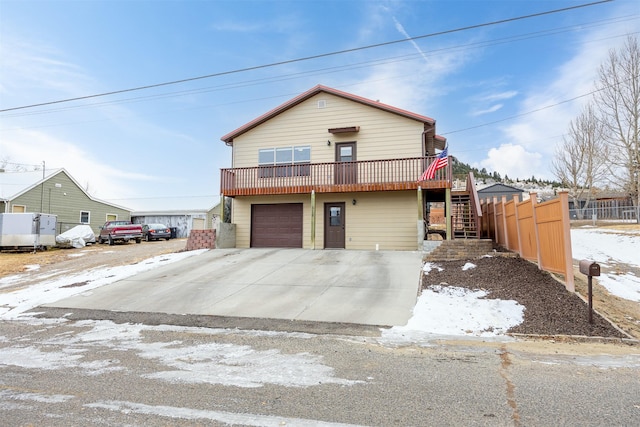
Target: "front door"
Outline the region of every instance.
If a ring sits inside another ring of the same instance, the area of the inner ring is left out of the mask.
[[[325,203],[325,234],[324,232],[325,239],[324,248],[345,248],[345,203],[341,203]]]
[[[356,159],[356,142],[348,142],[344,143],[335,143],[336,150],[335,159],[336,163],[335,169],[335,184],[353,184],[357,183],[357,164],[355,163]]]

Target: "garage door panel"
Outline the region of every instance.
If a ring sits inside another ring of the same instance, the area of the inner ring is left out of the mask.
[[[295,204],[270,204],[252,205],[251,236],[251,247],[282,247],[301,248],[303,228],[302,224],[303,206],[300,202]]]

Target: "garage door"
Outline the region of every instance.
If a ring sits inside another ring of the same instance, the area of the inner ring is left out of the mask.
[[[251,247],[257,247],[302,248],[302,237],[303,205],[301,204],[268,204],[252,205],[251,222]]]

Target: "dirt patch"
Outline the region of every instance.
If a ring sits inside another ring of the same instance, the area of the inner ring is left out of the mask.
[[[422,280],[422,288],[443,284],[471,289],[481,289],[488,292],[486,298],[514,300],[525,307],[524,322],[508,331],[512,333],[542,335],[575,335],[582,336],[628,338],[597,313],[593,316],[594,322],[590,325],[588,306],[578,295],[567,291],[563,285],[548,273],[538,269],[537,265],[515,256],[495,256],[471,260],[434,262],[444,270],[432,269]],[[614,320],[632,316],[619,310],[627,310],[620,300],[614,305],[615,297],[607,298],[600,291],[600,299],[598,305],[593,304],[597,311],[600,306],[610,309],[604,314]],[[630,318],[621,326],[625,331],[636,338],[640,338],[640,324],[635,324]],[[462,266],[471,261],[476,267],[464,270]]]
[[[168,241],[159,241],[136,243],[117,244],[112,246],[104,244],[94,244],[78,249],[65,249],[53,248],[46,251],[30,252],[0,252],[0,279],[8,276],[19,275],[18,279],[0,287],[0,293],[9,292],[20,289],[42,280],[54,278],[58,276],[96,268],[135,264],[147,259],[165,254],[178,252],[184,250],[186,246],[186,239],[172,239]]]

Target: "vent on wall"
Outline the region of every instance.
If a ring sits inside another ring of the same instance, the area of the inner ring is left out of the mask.
[[[318,100],[317,103],[317,108],[320,109],[321,109],[326,107],[326,100]]]

